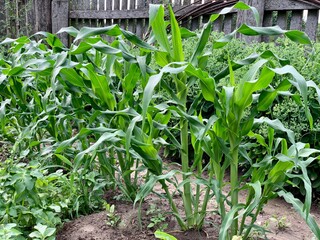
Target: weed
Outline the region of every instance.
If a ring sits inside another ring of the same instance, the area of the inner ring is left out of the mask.
[[[156,208],[156,206],[155,204],[151,204],[149,209],[146,211],[147,216],[150,216],[150,222],[147,227],[147,228],[154,229],[154,230],[157,229],[161,231],[163,231],[168,227],[168,223],[165,223],[166,219],[166,218],[161,209]]]
[[[115,227],[119,224],[121,219],[120,216],[117,215],[115,209],[115,205],[111,205],[106,202],[103,205],[106,212],[106,223],[108,226]]]
[[[287,217],[285,216],[280,217],[276,215],[274,215],[268,220],[271,222],[275,223],[277,228],[279,231],[283,231],[289,227],[290,227],[291,224],[287,221]]]

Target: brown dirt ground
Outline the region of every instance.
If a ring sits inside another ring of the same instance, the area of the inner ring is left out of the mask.
[[[138,212],[137,207],[133,208],[132,203],[114,200],[111,196],[106,197],[107,202],[116,206],[116,213],[121,219],[120,223],[115,227],[111,227],[106,224],[107,217],[105,212],[96,213],[88,216],[84,216],[70,222],[64,224],[57,235],[57,240],[129,240],[155,239],[154,234],[155,229],[149,229],[146,227],[150,222],[151,216],[146,214],[151,205],[155,205],[162,215],[166,216],[165,221],[168,225],[165,231],[180,240],[185,240],[190,239],[194,240],[211,239],[218,239],[220,220],[218,216],[213,213],[215,209],[215,203],[213,198],[210,202],[207,209],[208,213],[205,226],[202,232],[193,231],[183,232],[179,231],[179,227],[170,213],[170,209],[166,200],[160,198],[154,194],[150,194],[145,200],[142,206],[142,225],[141,229],[137,218]],[[282,199],[278,198],[270,201],[264,208],[262,213],[259,216],[256,223],[267,228],[266,239],[259,235],[252,238],[259,240],[263,239],[276,240],[310,240],[314,239],[312,233],[304,221],[292,207]],[[313,205],[312,214],[318,223],[320,223],[320,211],[318,203]],[[179,209],[181,209],[182,202],[180,196],[175,195],[174,198]],[[245,200],[245,194],[241,193],[239,197],[241,202]],[[154,190],[159,193],[162,192],[160,186],[156,186]]]

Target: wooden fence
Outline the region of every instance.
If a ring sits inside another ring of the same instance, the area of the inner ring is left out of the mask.
[[[20,35],[30,35],[36,32],[41,31],[52,31],[51,6],[52,0],[0,0],[0,38],[6,37],[10,37],[14,38]]]
[[[113,24],[118,24],[141,37],[146,33],[148,26],[148,7],[151,3],[155,4],[159,3],[172,4],[176,13],[178,19],[182,25],[194,30],[198,28],[206,22],[211,14],[215,12],[219,12],[222,8],[235,4],[237,0],[137,0],[0,0],[0,36],[14,37],[18,35],[25,34],[29,35],[38,31],[51,31],[55,33],[62,27],[71,26],[78,28],[85,26],[98,27]],[[249,4],[257,7],[262,20],[260,24],[262,26],[278,25],[284,29],[297,29],[306,31],[310,38],[316,40],[319,16],[320,0],[243,0]],[[254,24],[251,11],[241,11],[241,13],[233,12],[222,17],[215,22],[214,26],[214,30],[228,33],[235,29],[242,22]],[[62,36],[64,42],[68,42],[66,36]]]

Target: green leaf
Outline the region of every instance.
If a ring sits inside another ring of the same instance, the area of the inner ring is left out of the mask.
[[[219,236],[219,240],[224,240],[228,239],[227,237],[229,230],[230,227],[233,222],[235,216],[242,207],[243,209],[243,206],[239,205],[235,206],[233,206],[231,210],[228,212],[224,218],[220,227]]]
[[[73,165],[65,156],[59,154],[55,154],[56,158],[57,157],[64,163],[70,167],[74,166]]]
[[[81,68],[81,70],[87,77],[92,83],[92,87],[93,91],[97,97],[99,97],[102,101],[104,103],[107,105],[109,110],[114,110],[116,106],[116,101],[114,95],[111,93],[108,81],[107,80],[106,76],[98,74],[94,69],[92,65],[90,64],[85,67],[86,68]]]
[[[77,73],[75,69],[71,68],[65,68],[60,67],[56,70],[60,69],[60,74],[63,80],[66,81],[67,81],[75,86],[81,87],[85,87],[85,84],[82,77]]]
[[[304,207],[302,202],[298,199],[293,196],[292,193],[288,192],[281,191],[277,193],[279,196],[284,198],[286,202],[287,202],[293,205],[293,207],[306,222],[309,227],[313,233],[314,233],[318,240],[319,238],[320,240],[320,230],[319,226],[312,216],[309,214],[308,216],[304,210]]]
[[[93,28],[91,27],[85,27],[81,28],[76,37],[74,41],[75,42],[81,39],[84,39],[93,36],[97,35],[106,34],[110,36],[118,36],[122,33],[118,25],[110,25],[112,26],[104,27]]]
[[[184,56],[182,46],[181,35],[179,26],[177,21],[176,20],[174,13],[171,6],[169,5],[170,18],[172,35],[173,54],[172,58],[173,58],[174,61],[180,62],[184,61]]]
[[[261,111],[267,111],[272,104],[277,95],[277,91],[264,91],[259,95],[258,106],[258,110]]]
[[[156,238],[164,240],[176,240],[178,239],[173,236],[167,233],[163,232],[159,230],[157,230],[154,234]]]
[[[159,5],[151,4],[149,6],[149,24],[151,27],[155,38],[159,44],[162,48],[164,50],[169,53],[171,53],[170,47],[167,34],[166,31],[166,25],[164,21],[164,9],[163,5]]]
[[[304,32],[296,30],[288,30],[290,31],[286,31],[285,34],[289,39],[295,42],[302,44],[312,44],[310,39],[309,38]]]
[[[68,27],[64,27],[60,29],[57,33],[58,34],[63,33],[67,33],[73,37],[76,37],[78,35],[79,31],[80,30],[78,30],[72,26]]]
[[[255,119],[254,122],[256,124],[260,124],[265,123],[276,130],[282,131],[282,132],[286,133],[290,142],[294,145],[295,145],[295,136],[293,131],[287,128],[282,124],[280,120],[276,119],[274,120],[270,120],[270,119],[266,117],[262,117],[258,119]]]

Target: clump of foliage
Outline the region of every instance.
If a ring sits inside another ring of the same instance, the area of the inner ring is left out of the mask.
[[[87,214],[102,207],[102,197],[104,193],[104,188],[107,183],[97,172],[87,172],[83,169],[73,173],[64,174],[62,169],[53,171],[49,167],[42,167],[38,161],[32,161],[28,163],[18,163],[11,159],[0,163],[0,191],[1,195],[0,200],[0,211],[1,219],[0,223],[5,228],[12,226],[21,233],[19,235],[22,240],[30,234],[33,236],[39,236],[43,228],[50,229],[50,236],[53,240],[53,233],[57,226],[61,225],[63,219],[69,219],[83,214]],[[8,229],[8,235],[15,232]],[[33,234],[33,226],[38,230]]]

